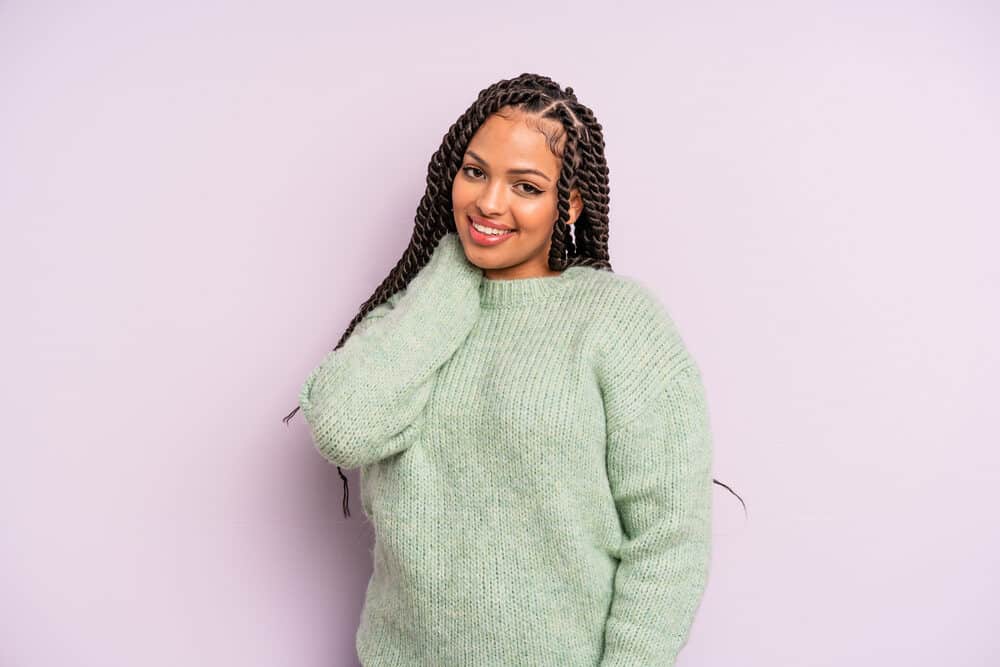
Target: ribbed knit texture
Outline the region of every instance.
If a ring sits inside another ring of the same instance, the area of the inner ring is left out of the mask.
[[[711,433],[701,373],[660,301],[637,280],[589,267],[570,267],[557,276],[492,281],[467,260],[457,235],[449,232],[408,287],[368,314],[340,349],[328,353],[302,386],[300,404],[318,450],[331,462],[347,468],[361,467],[361,504],[375,531],[374,566],[357,632],[356,649],[364,667],[671,666],[685,643],[708,579],[711,539]]]

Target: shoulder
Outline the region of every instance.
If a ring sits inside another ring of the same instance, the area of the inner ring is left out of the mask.
[[[636,278],[604,271],[596,271],[587,278],[595,299],[593,324],[596,338],[595,373],[605,401],[609,406],[609,414],[624,420],[653,396],[667,387],[672,380],[688,369],[697,367],[667,306],[652,286]]]
[[[654,288],[639,279],[630,276],[606,271],[596,278],[602,283],[601,287],[607,295],[607,303],[616,316],[628,314],[647,317],[655,316],[669,319],[666,307]]]
[[[574,272],[581,288],[591,292],[596,299],[609,304],[635,300],[635,299],[658,302],[659,300],[654,289],[641,280],[631,276],[603,269],[599,269],[587,266],[575,266],[567,269]]]
[[[620,343],[627,343],[635,350],[655,348],[668,352],[675,347],[682,344],[680,333],[665,303],[655,288],[640,279],[608,271],[580,267],[582,287],[588,296],[587,303],[591,308],[600,346],[606,350],[620,347]]]

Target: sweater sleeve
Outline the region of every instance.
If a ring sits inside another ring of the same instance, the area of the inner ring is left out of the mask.
[[[711,484],[712,442],[705,392],[699,368],[688,353],[672,321],[656,299],[643,288],[629,309],[619,313],[618,343],[606,357],[602,383],[608,415],[607,466],[609,481],[623,531],[611,605],[606,625],[602,667],[672,667],[686,641],[707,582],[711,547]]]
[[[422,425],[422,415],[438,371],[462,344],[480,314],[479,288],[483,271],[467,260],[458,234],[450,231],[440,240],[427,264],[416,274],[407,287],[368,313],[341,347],[328,353],[317,367],[310,372],[301,389],[298,402],[310,427],[316,448],[330,462],[350,468],[367,465],[407,449],[416,440]]]

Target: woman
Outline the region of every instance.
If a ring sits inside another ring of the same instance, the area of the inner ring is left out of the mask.
[[[660,301],[638,281],[613,274],[607,252],[609,187],[601,126],[588,108],[546,76],[524,74],[488,87],[448,131],[431,163],[409,246],[393,270],[361,308],[337,345],[308,376],[299,398],[318,451],[338,466],[361,468],[362,504],[376,531],[373,568],[355,645],[363,665],[504,666],[671,665],[684,644],[708,579],[711,538],[711,434],[700,371]]]

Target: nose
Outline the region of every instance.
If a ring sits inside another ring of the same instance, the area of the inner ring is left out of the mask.
[[[487,183],[482,189],[476,201],[477,206],[484,217],[496,216],[503,213],[505,204],[504,201],[504,185],[502,181],[498,180],[492,183]]]

